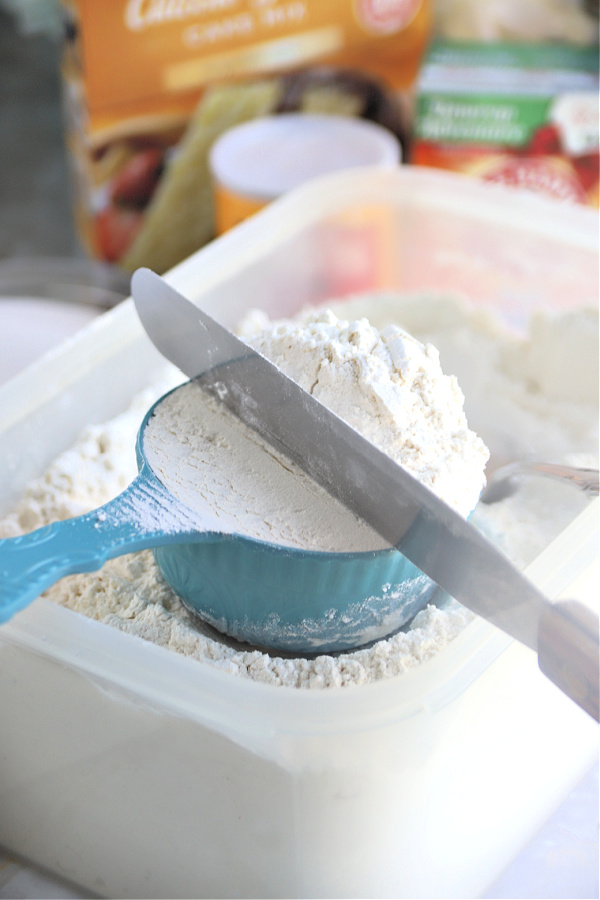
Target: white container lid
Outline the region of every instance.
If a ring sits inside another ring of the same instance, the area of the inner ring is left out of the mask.
[[[343,116],[290,113],[258,118],[226,131],[214,144],[210,154],[210,164],[213,175],[223,186],[236,193],[266,200],[271,200],[315,177],[344,169],[362,166],[395,166],[401,162],[401,146],[395,135],[387,129],[368,120]]]

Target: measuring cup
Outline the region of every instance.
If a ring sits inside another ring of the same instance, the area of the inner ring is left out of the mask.
[[[262,647],[296,653],[333,651],[357,647],[396,631],[425,606],[437,589],[435,584],[394,548],[350,553],[310,551],[277,545],[223,530],[210,508],[200,515],[176,499],[152,471],[144,452],[144,435],[148,421],[170,392],[158,400],[145,415],[136,440],[138,475],[118,497],[88,514],[57,522],[20,537],[0,540],[0,623],[7,620],[65,575],[98,570],[107,559],[152,547],[158,567],[166,581],[193,613],[230,637]]]

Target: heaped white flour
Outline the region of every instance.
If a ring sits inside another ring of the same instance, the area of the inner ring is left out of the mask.
[[[456,378],[443,372],[437,350],[432,343],[422,343],[398,325],[382,323],[378,328],[361,316],[349,320],[340,307],[340,317],[330,310],[308,313],[298,322],[276,323],[252,334],[245,327],[245,337],[253,347],[273,361],[288,375],[382,450],[406,468],[461,514],[467,516],[474,507],[485,481],[484,470],[489,454],[481,438],[468,428],[464,408],[464,397]]]
[[[403,328],[424,344],[431,343],[439,350],[443,371],[455,374],[465,396],[465,408],[469,425],[491,447],[493,464],[520,455],[584,465],[597,465],[597,424],[598,318],[592,311],[537,317],[525,339],[514,336],[490,315],[455,298],[433,296],[405,297],[390,294],[357,297],[331,307],[337,316],[350,322],[365,317],[382,332],[392,323]],[[319,688],[363,683],[397,675],[439,652],[473,617],[455,602],[442,609],[431,606],[419,614],[407,629],[368,648],[334,656],[325,655],[314,659],[287,659],[231,644],[192,619],[159,575],[150,551],[110,560],[99,573],[66,577],[46,593],[54,601],[112,626],[233,673],[272,684]],[[76,446],[53,462],[43,477],[31,484],[15,510],[0,523],[0,536],[18,535],[56,519],[78,514],[106,502],[127,484],[135,475],[134,439],[143,414],[153,400],[182,378],[173,369],[163,382],[136,399],[130,411],[101,427],[88,429]],[[547,479],[530,477],[517,495],[488,507],[479,504],[471,520],[521,567],[529,563],[587,502],[574,488]],[[265,324],[260,314],[250,316],[240,329],[252,341]],[[287,323],[268,325],[284,352]],[[323,375],[323,391],[335,391],[335,380]],[[405,357],[399,351],[400,371]]]
[[[420,343],[396,326],[388,326],[381,333],[363,318],[349,322],[327,311],[311,313],[300,322],[288,322],[265,328],[249,337],[249,342],[318,399],[412,473],[465,517],[473,510],[485,481],[484,469],[489,455],[483,441],[468,428],[463,408],[464,399],[455,378],[443,374],[435,347]],[[286,458],[275,450],[192,382],[170,394],[156,409],[144,434],[145,455],[151,467],[172,494],[198,514],[208,509],[224,530],[291,547],[334,552],[370,550],[386,546],[383,541]]]

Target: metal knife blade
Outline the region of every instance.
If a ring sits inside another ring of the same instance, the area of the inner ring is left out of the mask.
[[[132,276],[132,292],[136,308],[144,328],[159,351],[221,402],[304,470],[459,602],[536,651],[540,620],[554,605],[497,550],[482,534],[410,474],[268,361],[148,269],[139,269]]]

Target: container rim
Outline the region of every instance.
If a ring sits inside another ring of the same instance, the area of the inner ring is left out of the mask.
[[[43,656],[86,677],[122,702],[143,700],[148,707],[195,721],[219,730],[238,742],[256,746],[266,753],[274,734],[313,737],[356,733],[422,714],[432,715],[458,698],[509,648],[528,657],[533,674],[538,667],[536,655],[484,620],[477,617],[436,655],[400,675],[362,685],[334,688],[310,689],[266,684],[247,679],[123,632],[41,598],[0,628],[0,653],[5,645],[16,645]],[[583,576],[591,575],[592,587],[596,584],[600,501],[595,498],[561,534],[525,569],[525,573],[551,600],[566,594],[578,600]],[[574,585],[572,563],[576,555],[578,566]],[[539,671],[534,677],[545,678]]]
[[[264,683],[238,676],[207,662],[199,661],[81,615],[42,597],[0,628],[0,653],[4,644],[13,644],[48,658],[92,680],[112,695],[144,702],[155,709],[226,730],[237,740],[267,738],[275,734],[318,735],[356,732],[441,708],[462,694],[514,641],[482,619],[475,619],[438,654],[396,677],[348,687],[309,689]]]
[[[389,206],[390,200],[399,199],[405,207],[415,206],[447,211],[459,217],[500,225],[598,253],[600,226],[596,211],[582,206],[567,204],[502,184],[480,182],[470,176],[406,164],[395,168],[357,167],[314,178],[272,202],[171,269],[162,277],[196,303],[226,276],[231,277],[272,247],[274,232],[280,245],[325,217],[334,217],[358,205]],[[202,281],[200,285],[196,270],[200,259],[202,263]]]

